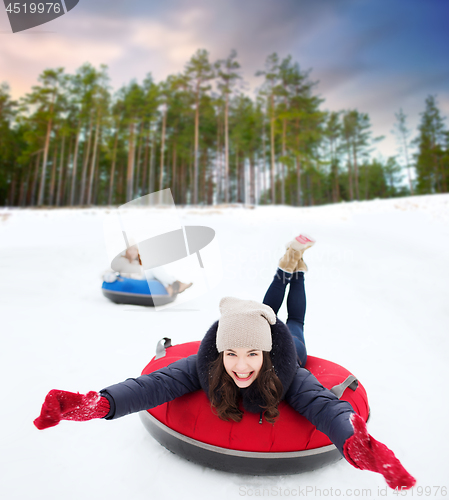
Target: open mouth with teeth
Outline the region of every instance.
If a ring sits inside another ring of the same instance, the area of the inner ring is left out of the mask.
[[[252,371],[249,373],[241,373],[233,372],[235,376],[236,379],[240,381],[244,381],[249,380],[252,376],[254,372]]]

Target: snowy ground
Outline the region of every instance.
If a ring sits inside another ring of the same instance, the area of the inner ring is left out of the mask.
[[[0,493],[1,499],[199,499],[233,499],[252,496],[306,496],[310,498],[338,496],[395,497],[380,475],[351,468],[345,461],[311,473],[279,477],[252,477],[226,474],[197,466],[169,453],[146,432],[137,414],[114,421],[97,420],[85,423],[63,422],[56,427],[39,432],[32,424],[48,391],[54,388],[83,392],[99,389],[129,377],[137,376],[153,355],[157,339],[169,335],[175,344],[201,338],[218,315],[218,300],[225,295],[261,300],[286,242],[301,230],[314,236],[319,243],[305,255],[310,270],[306,277],[308,305],[305,330],[309,353],[335,361],[351,370],[367,388],[372,415],[369,425],[370,434],[391,447],[422,488],[413,495],[445,498],[443,487],[449,487],[447,476],[449,348],[449,195],[437,195],[299,209],[287,207],[179,209],[183,224],[211,225],[216,231],[225,277],[212,292],[184,304],[182,308],[160,311],[111,303],[101,295],[101,273],[108,265],[101,222],[107,209],[65,210],[0,210],[0,228],[2,336],[0,363],[2,382]]]

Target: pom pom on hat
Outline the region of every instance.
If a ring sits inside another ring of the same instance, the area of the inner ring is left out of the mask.
[[[271,307],[255,301],[249,300],[244,300],[232,297],[224,297],[220,302],[220,309],[221,315],[218,326],[216,343],[218,352],[221,352],[225,350],[243,347],[265,351],[271,351],[272,345],[272,338],[270,325],[276,324],[276,315]]]

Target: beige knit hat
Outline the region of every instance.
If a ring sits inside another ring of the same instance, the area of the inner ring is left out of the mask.
[[[220,302],[220,309],[221,315],[218,326],[216,342],[218,352],[241,347],[254,349],[271,352],[272,340],[270,325],[276,324],[276,316],[272,308],[267,305],[251,300],[243,300],[232,297],[224,297]]]

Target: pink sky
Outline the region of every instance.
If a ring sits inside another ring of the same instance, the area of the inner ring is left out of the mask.
[[[409,126],[415,130],[427,95],[436,94],[443,115],[449,115],[449,69],[446,62],[449,37],[442,21],[449,12],[444,2],[430,1],[435,8],[424,8],[420,0],[408,0],[406,10],[404,0],[399,0],[387,9],[385,1],[324,0],[320,2],[289,0],[248,0],[244,3],[233,0],[221,5],[204,0],[170,0],[163,2],[137,0],[132,3],[115,0],[81,1],[73,10],[58,19],[25,32],[12,34],[5,8],[0,4],[0,80],[9,83],[13,98],[18,99],[38,83],[38,75],[46,68],[64,67],[67,73],[73,73],[86,61],[96,66],[107,64],[113,91],[135,78],[140,83],[149,71],[158,82],[170,74],[182,71],[186,62],[198,48],[208,49],[212,61],[226,56],[235,47],[249,91],[254,91],[262,79],[254,76],[256,71],[262,69],[266,56],[275,51],[283,58],[290,53],[303,69],[312,68],[311,80],[321,80],[316,91],[325,99],[322,109],[337,110],[355,108],[370,115],[374,136],[385,135],[386,139],[377,146],[384,156],[396,154],[396,143],[391,131],[395,120],[394,115],[401,106],[409,118]]]

